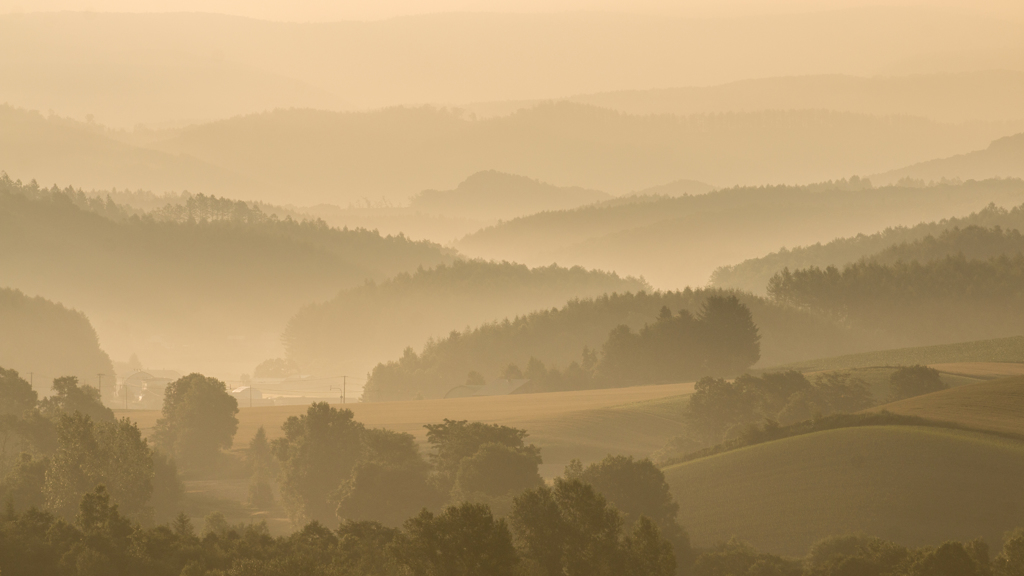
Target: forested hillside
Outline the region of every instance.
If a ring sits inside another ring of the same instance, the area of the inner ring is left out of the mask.
[[[994,180],[929,186],[905,185],[876,188],[861,178],[806,186],[769,186],[725,189],[702,195],[673,198],[645,198],[528,216],[490,227],[460,240],[455,247],[469,256],[511,260],[535,266],[558,262],[642,276],[657,288],[704,285],[713,271],[724,264],[761,256],[776,247],[806,245],[907,224],[969,214],[993,202],[1002,207],[1024,203],[1024,180]],[[876,252],[901,238],[877,244]],[[750,291],[749,281],[741,286]]]
[[[107,384],[113,386],[114,370],[110,357],[102,350],[96,333],[85,314],[40,297],[31,297],[18,290],[0,287],[0,366],[16,370],[32,381],[36,390],[43,394],[49,394],[52,379],[64,376],[76,376],[80,382],[97,386],[99,373],[105,375]]]
[[[398,356],[407,346],[417,345],[430,338],[469,326],[561,305],[570,299],[595,297],[610,293],[636,292],[649,288],[643,281],[602,272],[553,266],[533,269],[518,264],[457,260],[451,264],[402,274],[382,282],[373,282],[343,291],[327,302],[307,306],[289,321],[284,337],[289,356],[305,369],[321,373],[362,375],[369,367],[366,362]]]
[[[585,366],[584,347],[593,353],[602,349],[614,327],[622,325],[638,330],[657,321],[664,306],[674,315],[684,311],[696,316],[709,296],[728,294],[719,291],[687,289],[683,291],[615,294],[592,299],[573,300],[562,307],[536,311],[530,314],[461,331],[453,331],[448,337],[428,341],[419,353],[410,348],[396,361],[379,364],[372,373],[365,392],[365,400],[381,400],[441,397],[451,389],[465,383],[469,372],[475,371],[488,380],[503,375],[510,364],[515,364],[525,375],[533,358],[550,368],[562,370],[574,362]],[[760,360],[763,365],[777,364],[803,357],[815,357],[865,346],[850,333],[812,315],[774,304],[759,298],[738,294],[741,303],[748,307],[760,334]]]
[[[1019,335],[1024,324],[1024,254],[1018,252],[1012,256],[1005,255],[987,260],[970,260],[960,254],[922,263],[917,261],[883,264],[865,260],[843,267],[809,268],[777,273],[769,282],[768,293],[775,302],[803,309],[853,327],[876,332],[885,340],[905,345],[922,345]]]
[[[298,221],[273,217],[243,203],[200,196],[145,217],[123,215],[127,211],[95,200],[87,211],[87,201],[76,193],[42,189],[0,178],[0,266],[5,284],[81,309],[90,316],[108,352],[123,359],[135,351],[149,367],[180,363],[192,369],[230,368],[235,373],[246,371],[268,356],[280,355],[279,335],[290,315],[309,302],[327,299],[343,287],[361,285],[366,279],[381,280],[403,271],[450,262],[453,254],[437,245],[363,230],[334,229],[318,221]]]
[[[874,234],[862,234],[833,240],[825,244],[819,243],[782,250],[759,258],[753,258],[731,266],[724,266],[715,270],[711,277],[711,284],[717,287],[743,290],[758,294],[766,294],[768,280],[776,273],[787,267],[792,270],[809,267],[845,266],[862,258],[877,254],[896,245],[916,242],[929,236],[941,236],[944,231],[959,227],[966,229],[972,227],[992,228],[999,226],[1007,231],[1024,229],[1024,204],[1008,210],[994,205],[990,205],[965,217],[944,219],[911,226],[896,226]],[[952,254],[962,250],[970,251],[973,257],[987,258],[1004,252],[992,252],[992,247],[960,245],[945,251],[941,255]],[[932,241],[928,246],[943,250],[939,243]],[[900,248],[892,248],[894,254],[900,253]],[[947,236],[947,240],[962,236]]]

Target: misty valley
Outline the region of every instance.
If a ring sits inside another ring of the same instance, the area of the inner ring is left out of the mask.
[[[671,2],[392,0],[379,3],[195,1],[41,0],[36,4],[0,1],[0,574],[8,576],[1015,576],[1024,574],[1024,31],[1024,9],[1008,0],[910,2],[758,0]]]

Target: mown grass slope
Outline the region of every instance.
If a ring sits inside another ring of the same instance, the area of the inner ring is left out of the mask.
[[[687,528],[695,545],[704,546],[736,536],[765,551],[802,556],[816,540],[832,534],[865,533],[916,546],[937,544],[950,539],[966,540],[981,536],[991,545],[999,545],[1004,532],[1024,523],[1024,490],[1020,490],[1024,469],[1024,442],[973,432],[914,426],[878,426],[834,430],[809,434],[745,448],[669,467],[664,471],[680,507],[680,522]]]
[[[956,423],[968,427],[1002,433],[1024,435],[1024,377],[1013,377],[993,381],[977,383],[907,399],[877,407],[871,410],[887,410],[894,413]]]

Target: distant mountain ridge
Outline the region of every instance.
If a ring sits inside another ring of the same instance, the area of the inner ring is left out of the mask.
[[[896,182],[903,179],[920,180],[924,182],[959,179],[963,180],[972,179],[978,180],[997,177],[1008,178],[1024,178],[1024,132],[994,140],[987,148],[946,158],[941,158],[919,163],[900,169],[873,176],[872,180],[881,183]]]
[[[441,215],[477,218],[487,220],[508,219],[529,214],[551,210],[569,209],[610,199],[610,195],[604,192],[577,187],[559,187],[526,177],[489,170],[473,173],[452,190],[425,190],[412,197],[409,204],[412,209]]]

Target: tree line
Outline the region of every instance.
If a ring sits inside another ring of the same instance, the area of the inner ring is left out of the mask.
[[[1005,255],[987,260],[970,260],[960,254],[926,262],[900,261],[890,264],[862,261],[840,269],[831,265],[825,269],[814,267],[792,271],[785,269],[773,276],[768,287],[770,297],[776,302],[808,311],[847,325],[878,332],[907,343],[931,343],[989,338],[1018,334],[1024,314],[1024,254],[1018,253],[1012,256]]]
[[[946,389],[948,385],[942,381],[938,370],[924,366],[900,366],[889,375],[889,397],[876,399],[865,381],[842,371],[819,373],[811,380],[798,371],[768,372],[759,375],[743,374],[731,381],[722,378],[704,377],[697,382],[682,415],[686,431],[669,442],[653,456],[659,464],[666,465],[732,448],[837,426],[864,425],[878,422],[870,418],[854,421],[829,417],[854,414],[883,402],[893,402]]]
[[[709,374],[736,374],[756,361],[755,352],[766,362],[781,363],[789,359],[849,349],[852,339],[850,333],[814,315],[743,294],[714,290],[687,290],[671,292],[614,293],[595,298],[571,300],[561,308],[547,309],[462,331],[452,331],[447,337],[428,340],[420,354],[408,347],[399,359],[378,364],[370,373],[363,401],[403,400],[440,397],[467,381],[468,374],[477,373],[483,378],[531,378],[539,390],[572,389],[700,377]],[[713,326],[736,328],[735,333],[700,332]],[[762,337],[755,342],[748,318],[756,318],[757,335]],[[644,364],[654,356],[666,358],[657,367]],[[722,304],[721,308],[704,308],[710,302]],[[735,336],[738,340],[728,345],[724,339]],[[595,373],[602,361],[601,376]],[[730,319],[730,310],[740,315]]]

